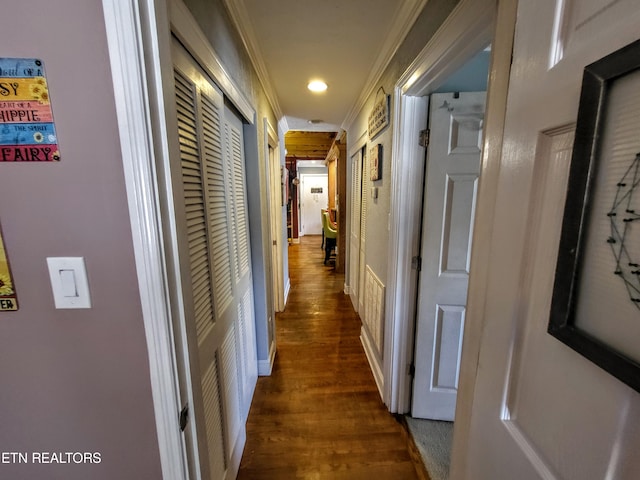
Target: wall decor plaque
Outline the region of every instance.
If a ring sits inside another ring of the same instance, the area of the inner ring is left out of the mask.
[[[7,58],[0,58],[0,162],[41,162],[60,161],[60,156],[43,62],[37,59]]]
[[[368,118],[368,134],[370,139],[374,138],[386,128],[389,124],[390,95],[385,94],[381,86],[378,93],[382,90],[382,95],[377,95],[373,108]]]
[[[18,309],[17,295],[16,294],[12,276],[2,234],[2,231],[0,227],[0,311],[14,311]]]

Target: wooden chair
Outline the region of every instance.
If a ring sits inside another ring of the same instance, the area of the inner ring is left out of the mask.
[[[325,255],[324,262],[325,266],[330,259],[333,252],[336,246],[337,236],[337,228],[334,228],[329,216],[329,212],[323,209],[322,216],[322,223],[324,239],[324,243]]]

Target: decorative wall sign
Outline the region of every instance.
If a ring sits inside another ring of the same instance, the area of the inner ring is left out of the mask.
[[[390,95],[387,95],[382,87],[379,88],[378,93],[382,92],[382,95],[377,95],[373,109],[368,118],[368,134],[370,139],[375,138],[382,130],[388,126],[389,122]]]
[[[8,258],[4,244],[2,232],[0,228],[0,311],[14,311],[18,309],[18,305],[17,298],[9,264]]]
[[[321,187],[311,187],[311,194],[322,194],[323,192],[323,188]]]
[[[370,153],[369,157],[370,161],[370,177],[371,181],[376,181],[382,179],[382,144],[377,144],[370,149]]]
[[[638,194],[640,175],[640,48],[639,40],[586,67],[584,71],[576,129],[548,329],[549,333],[640,393],[640,350],[637,345],[640,334],[640,201]]]
[[[60,157],[43,62],[37,59],[0,58],[0,162],[45,161],[58,161]]]

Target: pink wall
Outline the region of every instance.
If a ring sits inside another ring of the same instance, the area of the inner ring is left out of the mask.
[[[0,18],[0,56],[38,58],[44,60],[62,160],[58,163],[0,163],[0,220],[20,305],[19,312],[0,312],[0,456],[0,479],[155,479],[161,476],[149,376],[147,351],[137,285],[104,24],[100,0],[21,0],[4,9]],[[55,310],[45,260],[49,256],[84,256],[94,307],[84,310]],[[33,452],[99,452],[100,464],[33,464]],[[27,464],[6,463],[6,452],[27,453]]]

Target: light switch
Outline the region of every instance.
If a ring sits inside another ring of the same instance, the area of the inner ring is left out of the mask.
[[[87,278],[83,257],[49,257],[47,260],[51,284],[56,308],[61,309],[91,308],[91,304]]]
[[[60,279],[61,283],[61,292],[64,297],[77,297],[78,295],[75,277],[74,270],[69,269],[59,270]]]

